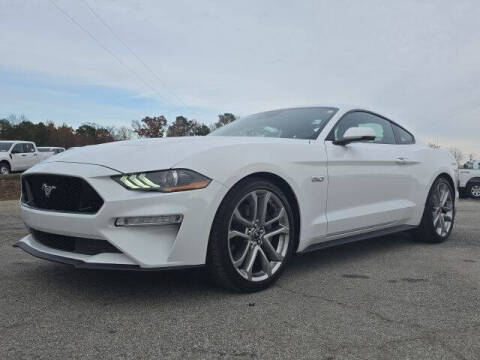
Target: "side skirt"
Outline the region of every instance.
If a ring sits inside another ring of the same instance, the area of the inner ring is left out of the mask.
[[[301,254],[309,252],[328,248],[349,243],[370,239],[384,236],[402,232],[414,229],[416,226],[406,225],[400,225],[394,227],[383,229],[365,233],[347,237],[328,241],[323,242],[311,245],[302,251],[297,254]]]

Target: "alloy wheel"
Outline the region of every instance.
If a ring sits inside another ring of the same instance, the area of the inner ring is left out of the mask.
[[[0,169],[0,174],[5,175],[9,174],[9,170],[8,169],[6,166],[1,166]]]
[[[454,205],[453,196],[451,190],[447,184],[443,182],[440,182],[434,191],[432,195],[433,207],[433,225],[436,232],[439,236],[444,237],[448,235],[452,226],[453,222],[454,210]]]
[[[480,198],[480,185],[475,185],[471,187],[471,192],[472,196],[476,198]]]
[[[247,280],[255,282],[266,280],[275,274],[280,268],[287,253],[290,239],[290,231],[288,215],[283,203],[273,192],[266,190],[256,190],[249,193],[240,200],[236,206],[230,219],[228,233],[228,250],[233,266],[240,275]]]

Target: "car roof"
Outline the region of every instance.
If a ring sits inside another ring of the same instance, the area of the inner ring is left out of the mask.
[[[281,110],[293,110],[297,109],[320,108],[334,108],[338,109],[340,113],[344,113],[353,110],[365,111],[374,113],[384,117],[388,117],[384,115],[380,112],[364,106],[352,104],[332,103],[326,103],[324,104],[314,104],[310,105],[296,106],[284,108],[280,108],[261,111],[260,112],[276,111]]]

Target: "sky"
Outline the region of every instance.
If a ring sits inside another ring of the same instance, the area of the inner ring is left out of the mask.
[[[25,115],[34,122],[49,120],[76,126],[88,121],[109,126],[125,126],[146,116],[164,115],[171,121],[179,114],[207,123],[213,123],[219,113],[230,112],[241,116],[260,111],[294,106],[348,103],[378,111],[405,126],[424,141],[437,143],[444,147],[458,147],[466,154],[473,153],[480,157],[480,9],[477,0],[356,1],[212,0],[201,1],[125,0],[0,0],[0,119],[12,113]]]

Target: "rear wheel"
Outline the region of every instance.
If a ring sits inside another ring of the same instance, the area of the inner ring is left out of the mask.
[[[480,199],[480,182],[471,182],[467,187],[467,193],[471,198],[476,199]]]
[[[209,268],[214,279],[220,285],[240,291],[258,291],[266,288],[278,278],[285,267],[293,250],[295,228],[293,213],[285,195],[277,186],[263,179],[250,179],[239,184],[232,189],[223,201],[217,212],[212,229],[210,239],[208,257]]]
[[[455,217],[455,200],[454,191],[449,182],[444,178],[440,176],[434,183],[430,191],[425,208],[421,224],[418,228],[413,231],[414,240],[429,243],[439,243],[448,239],[453,229]]]
[[[0,173],[1,175],[5,175],[9,174],[11,170],[9,164],[6,162],[0,162]]]

